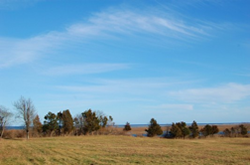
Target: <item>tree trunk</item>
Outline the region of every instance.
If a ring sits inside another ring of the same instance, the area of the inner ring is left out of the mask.
[[[4,131],[4,126],[2,129],[1,136],[2,139]]]
[[[4,131],[6,123],[6,122],[7,121],[3,122],[1,135],[1,139],[3,136]]]
[[[54,130],[50,132],[50,137],[52,137],[55,131]]]
[[[26,138],[29,139],[29,130],[27,130],[26,133]]]

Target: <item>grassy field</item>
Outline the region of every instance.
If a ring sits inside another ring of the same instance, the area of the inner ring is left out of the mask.
[[[42,138],[34,138],[27,141],[23,139],[10,140],[4,139],[0,140],[0,163],[5,165],[10,164],[75,164],[196,164],[241,164],[243,165],[250,164],[250,138],[221,138],[199,139],[192,140],[188,139],[184,140],[180,139],[168,139],[156,138],[121,136],[81,136],[79,137],[64,137]]]

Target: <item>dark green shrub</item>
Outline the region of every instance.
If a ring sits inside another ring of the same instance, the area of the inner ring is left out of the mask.
[[[149,124],[148,129],[144,130],[147,132],[147,136],[150,137],[156,136],[157,135],[161,135],[163,132],[161,128],[161,127],[153,117],[150,122],[150,126]]]

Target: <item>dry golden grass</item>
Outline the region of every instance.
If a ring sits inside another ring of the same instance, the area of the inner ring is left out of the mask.
[[[123,131],[123,128],[117,128],[117,131],[120,132],[124,132],[124,133],[129,135],[134,134],[140,135],[145,134],[146,134],[145,129],[148,129],[148,127],[135,127],[130,129],[132,130],[130,131],[125,132],[127,131]],[[165,129],[164,127],[163,130]]]
[[[218,138],[186,140],[180,139],[168,139],[156,138],[121,136],[105,136],[100,136],[57,137],[49,138],[34,138],[29,140],[19,139],[10,140],[4,139],[0,140],[0,164],[49,164],[196,164],[194,165],[201,164],[241,164],[243,165],[250,164],[250,138]]]

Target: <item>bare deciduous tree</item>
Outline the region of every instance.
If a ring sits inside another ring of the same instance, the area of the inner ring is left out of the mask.
[[[76,135],[80,135],[84,133],[83,128],[84,124],[84,120],[82,114],[79,114],[75,116],[74,121],[74,125],[77,131],[75,133]]]
[[[17,112],[17,117],[23,119],[25,127],[26,134],[26,138],[29,139],[29,132],[31,124],[35,116],[35,108],[31,100],[32,99],[25,99],[22,95],[19,100],[15,102],[14,101],[14,106],[16,109],[18,113]]]
[[[2,106],[0,106],[0,133],[1,137],[0,135],[1,139],[3,136],[6,124],[8,123],[13,114],[11,112],[10,113],[8,109]]]

